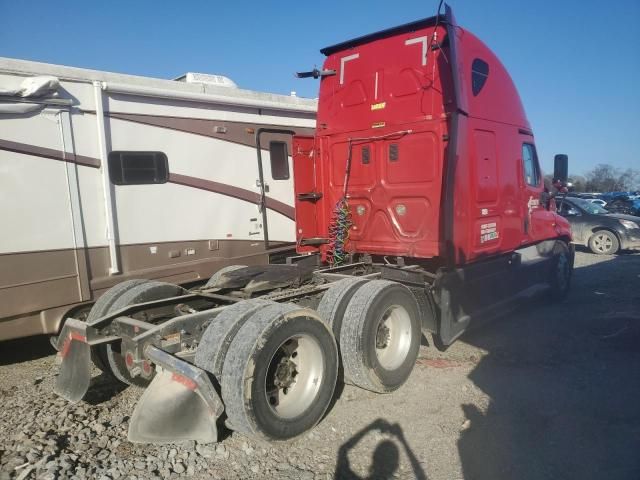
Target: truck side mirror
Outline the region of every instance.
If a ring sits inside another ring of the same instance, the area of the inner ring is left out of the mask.
[[[554,158],[554,182],[559,181],[564,185],[566,185],[568,177],[568,156],[565,154],[556,154]]]

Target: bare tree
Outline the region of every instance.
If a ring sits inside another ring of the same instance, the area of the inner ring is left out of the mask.
[[[568,178],[568,182],[572,184],[571,190],[577,192],[586,192],[587,181],[585,177],[581,175],[573,175]]]
[[[640,171],[630,168],[624,170],[618,169],[608,164],[599,164],[592,170],[586,174],[586,183],[585,187],[587,191],[602,192],[634,190],[638,188],[640,179]]]

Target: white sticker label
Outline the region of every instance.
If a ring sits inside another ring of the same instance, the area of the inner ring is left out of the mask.
[[[499,238],[499,234],[497,230],[497,226],[495,222],[490,223],[481,224],[480,239],[480,243],[484,243]]]

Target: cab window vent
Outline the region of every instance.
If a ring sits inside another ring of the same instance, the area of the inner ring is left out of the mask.
[[[484,61],[478,58],[475,58],[472,63],[472,92],[474,96],[478,95],[484,86],[488,77],[489,71],[489,65]]]

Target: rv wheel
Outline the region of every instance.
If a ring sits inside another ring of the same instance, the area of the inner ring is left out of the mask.
[[[131,279],[120,283],[112,287],[99,297],[92,307],[85,321],[90,322],[105,315],[109,312],[111,305],[125,292],[138,285],[149,282],[147,279]],[[91,357],[94,364],[103,372],[109,373],[109,369],[104,346],[91,349]]]
[[[218,281],[223,275],[232,271],[248,267],[244,265],[229,265],[231,266],[224,267],[213,274],[209,281],[205,284],[204,288],[210,288],[215,287]]]
[[[416,361],[420,345],[421,327],[418,305],[411,291],[399,283],[382,280],[374,280],[364,285],[354,294],[345,312],[340,335],[340,345],[345,381],[365,389],[381,393],[391,392],[400,387],[408,378]]]
[[[114,312],[130,305],[168,298],[179,295],[184,292],[183,288],[176,285],[155,281],[147,281],[143,283],[135,285],[125,291],[113,302],[106,313]],[[119,349],[119,345],[111,344],[103,345],[99,351],[102,358],[106,360],[105,364],[108,366],[108,372],[118,380],[123,383],[142,387],[146,387],[150,382],[152,377],[146,379],[140,376],[134,377],[130,375],[124,359]]]
[[[231,343],[240,329],[246,321],[250,317],[258,310],[274,303],[269,301],[257,299],[251,299],[238,302],[226,308],[209,324],[202,337],[198,346],[194,360],[195,365],[213,374],[219,380],[221,378],[224,359]]]
[[[332,330],[337,341],[339,341],[343,316],[348,304],[355,292],[368,281],[361,278],[354,277],[340,280],[334,283],[324,294],[318,306],[317,312],[328,324]]]
[[[333,334],[326,324],[314,311],[289,304],[274,304],[261,309],[252,315],[240,329],[231,344],[224,362],[221,380],[221,389],[230,428],[246,435],[268,440],[288,440],[309,430],[319,422],[330,404],[337,379],[338,363],[337,347]]]

